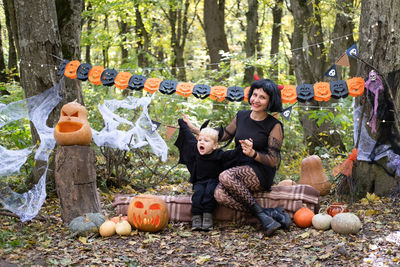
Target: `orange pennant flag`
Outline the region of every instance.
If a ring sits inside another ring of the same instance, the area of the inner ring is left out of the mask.
[[[335,62],[336,65],[347,66],[349,67],[350,65],[347,53],[345,51],[340,58]]]
[[[176,127],[172,126],[166,125],[166,140],[168,141],[170,139],[177,129]]]

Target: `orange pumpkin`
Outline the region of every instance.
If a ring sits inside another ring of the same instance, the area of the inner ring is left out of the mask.
[[[132,76],[132,74],[128,72],[122,72],[118,73],[114,81],[115,87],[116,87],[123,90],[127,88],[129,83],[129,81]]]
[[[305,184],[310,185],[319,191],[321,196],[327,195],[330,191],[331,185],[328,178],[323,169],[322,162],[318,155],[313,155],[303,159],[301,163],[301,173],[300,177],[299,184]]]
[[[95,66],[90,69],[88,78],[91,83],[95,85],[102,85],[101,76],[104,70],[105,69],[101,66]]]
[[[193,91],[194,85],[193,83],[189,82],[179,82],[176,87],[176,94],[180,95],[184,97],[187,97],[191,95]]]
[[[168,222],[169,218],[169,214],[167,206],[165,202],[160,198],[156,196],[152,195],[138,195],[133,198],[130,203],[128,207],[128,219],[129,223],[139,230],[150,232],[156,232],[162,229]]]
[[[217,100],[218,102],[222,102],[225,98],[227,94],[227,90],[228,88],[224,86],[215,86],[211,87],[209,98],[213,100]]]
[[[281,94],[282,102],[283,104],[288,103],[295,103],[297,100],[297,93],[296,86],[292,85],[284,85],[283,89],[281,90]]]
[[[312,218],[314,217],[315,213],[305,206],[303,206],[303,207],[296,211],[294,215],[293,219],[297,226],[304,228],[310,227],[312,224]]]
[[[149,78],[145,81],[144,86],[144,90],[152,94],[158,90],[160,85],[162,81],[161,79],[157,78]]]
[[[317,101],[328,101],[331,97],[331,95],[330,84],[326,82],[319,82],[315,84],[314,85],[314,99]]]
[[[114,216],[116,217],[113,217],[109,220],[111,221],[115,223],[115,224],[119,222],[120,220],[121,217],[121,221],[122,220],[128,221],[128,216],[120,216],[122,217],[118,216]]]
[[[278,183],[277,186],[291,186],[296,185],[296,181],[295,183],[294,181],[290,179],[285,179],[287,180],[283,180]]]
[[[64,75],[65,76],[71,79],[76,79],[77,77],[77,70],[80,65],[80,62],[77,60],[72,61],[68,62],[65,68]]]
[[[348,80],[347,79],[348,94],[351,96],[355,97],[360,96],[364,94],[365,82],[365,81],[363,78],[359,77],[355,77]]]
[[[245,88],[244,91],[244,101],[248,102],[248,98],[250,87],[251,86],[249,86]]]
[[[88,122],[86,108],[80,104],[76,102],[71,102],[66,104],[62,107],[60,117],[54,131],[54,137],[58,145],[70,146],[71,145],[80,145],[85,146],[89,145],[92,139],[92,134],[91,129]]]

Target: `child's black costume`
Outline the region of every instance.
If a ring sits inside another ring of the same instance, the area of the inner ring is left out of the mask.
[[[218,183],[218,175],[224,170],[235,165],[235,158],[238,158],[241,153],[241,149],[237,148],[234,150],[224,151],[220,149],[214,150],[211,154],[201,155],[197,148],[197,140],[186,124],[182,119],[178,119],[178,123],[180,127],[178,138],[174,144],[179,149],[180,155],[179,162],[186,165],[190,173],[190,177],[189,182],[193,183],[193,188],[194,192],[192,198],[192,206],[191,211],[193,215],[199,215],[205,213],[212,213],[216,207],[217,203],[214,197],[214,190]]]

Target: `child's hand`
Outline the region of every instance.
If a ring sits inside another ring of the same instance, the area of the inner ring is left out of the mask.
[[[182,113],[183,117],[183,121],[187,124],[190,130],[195,133],[199,132],[199,129],[194,126],[186,114]]]
[[[239,142],[241,145],[243,153],[244,154],[249,157],[253,155],[254,154],[253,147],[253,141],[250,137],[249,139],[243,140],[239,140]]]

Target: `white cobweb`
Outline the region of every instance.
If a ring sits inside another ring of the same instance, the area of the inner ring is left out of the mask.
[[[46,197],[46,177],[48,166],[49,155],[55,146],[54,134],[54,128],[47,127],[46,122],[48,117],[51,112],[62,99],[60,92],[64,85],[64,80],[62,79],[57,85],[40,94],[27,99],[11,103],[7,105],[0,103],[0,128],[11,122],[26,118],[31,120],[35,127],[40,137],[40,144],[35,153],[35,159],[45,162],[41,170],[42,175],[37,184],[30,190],[24,193],[20,194],[14,191],[8,186],[0,188],[0,201],[6,209],[14,213],[19,216],[22,222],[33,219],[38,213]],[[127,151],[131,148],[138,148],[149,145],[152,151],[164,161],[167,159],[168,147],[156,130],[157,126],[153,124],[148,113],[148,106],[151,102],[151,98],[147,97],[140,98],[128,97],[123,100],[107,100],[97,106],[103,117],[105,127],[99,132],[92,128],[93,138],[96,145],[101,146],[106,146]],[[10,150],[0,145],[0,182],[6,185],[10,175],[20,174],[20,169],[34,150],[34,146],[29,147],[19,150]],[[141,108],[141,113],[138,119],[134,122],[127,120],[113,112],[120,108],[130,111]],[[128,125],[129,129],[125,131],[117,128],[122,124]]]

